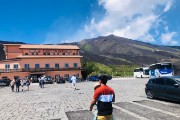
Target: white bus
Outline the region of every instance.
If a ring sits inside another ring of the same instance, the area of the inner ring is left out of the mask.
[[[149,76],[149,68],[147,67],[139,67],[141,68],[136,68],[134,71],[134,77],[137,78],[148,78]]]
[[[174,74],[173,66],[172,66],[171,62],[163,62],[161,63],[151,64],[149,68],[149,71],[150,77],[156,77],[169,76],[173,76]]]

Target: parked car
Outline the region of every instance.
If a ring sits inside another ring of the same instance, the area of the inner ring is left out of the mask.
[[[45,76],[45,77],[44,81],[46,85],[48,83],[51,84],[53,83],[53,78],[50,76]]]
[[[147,96],[147,98],[153,99],[154,98],[160,98],[167,99],[175,101],[180,101],[180,76],[174,76],[170,77],[165,77],[153,78],[149,79],[148,83],[146,85],[145,92]]]
[[[112,77],[111,75],[107,75],[109,81],[110,79],[111,81]]]
[[[9,86],[11,81],[12,80],[6,79],[0,79],[0,86]]]
[[[90,81],[98,81],[99,80],[99,76],[91,76],[87,79]]]
[[[57,84],[61,83],[65,83],[65,79],[61,77],[57,78],[55,79],[57,80],[55,80]]]

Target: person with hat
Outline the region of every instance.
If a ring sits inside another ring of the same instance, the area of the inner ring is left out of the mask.
[[[112,106],[112,102],[115,102],[115,94],[114,90],[110,87],[106,85],[108,78],[106,75],[101,75],[100,77],[99,75],[99,79],[98,83],[99,82],[101,86],[95,89],[94,93],[93,98],[90,104],[90,111],[92,111],[93,107],[96,103],[97,101],[97,107],[98,113],[97,120],[111,120],[112,118],[112,114],[113,110]]]

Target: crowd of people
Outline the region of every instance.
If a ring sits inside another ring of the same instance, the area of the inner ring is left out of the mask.
[[[14,91],[14,89],[16,86],[16,90],[15,91],[18,92],[20,91],[20,87],[22,91],[27,90],[25,91],[29,91],[29,87],[31,82],[31,80],[27,78],[23,79],[17,78],[15,79],[13,79],[10,83],[11,89],[13,93]],[[38,78],[39,86],[40,88],[44,88],[45,81],[45,77],[47,76],[43,75]],[[76,90],[76,86],[75,86],[77,79],[74,73],[71,78],[72,83],[72,87],[75,91]]]
[[[108,77],[106,75],[103,75],[99,76],[99,81],[94,86],[94,93],[92,101],[91,101],[89,110],[92,111],[94,105],[98,106],[97,107],[96,115],[95,115],[93,120],[113,120],[112,112],[113,112],[112,102],[115,102],[115,95],[114,90],[110,87],[106,85],[107,81],[108,81]],[[14,86],[16,86],[16,92],[19,92],[20,90],[20,85],[23,92],[24,90],[29,91],[29,87],[31,82],[30,79],[26,78],[27,79],[17,79],[19,78],[12,80],[10,84],[12,92],[14,92]],[[46,75],[43,75],[38,78],[39,82],[39,84],[40,88],[44,88],[45,80]],[[76,82],[77,80],[75,74],[73,74],[73,76],[71,78],[72,83],[72,87],[75,91],[76,89]],[[24,88],[26,85],[26,89]]]
[[[31,82],[30,81],[30,80],[26,78],[27,79],[23,79],[15,78],[17,79],[13,79],[10,83],[11,88],[12,92],[14,92],[14,88],[16,85],[16,92],[19,92],[20,91],[20,87],[21,87],[21,91],[25,91],[23,90],[29,91],[29,87]],[[25,89],[25,87],[26,87],[26,88]]]

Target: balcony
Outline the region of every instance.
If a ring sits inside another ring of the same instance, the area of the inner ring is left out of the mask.
[[[0,69],[1,74],[2,73],[13,72],[39,72],[54,71],[64,71],[79,70],[83,70],[83,68],[79,67],[76,68],[72,67],[73,68],[67,67],[69,68],[30,68],[24,69],[26,68],[20,69]]]

